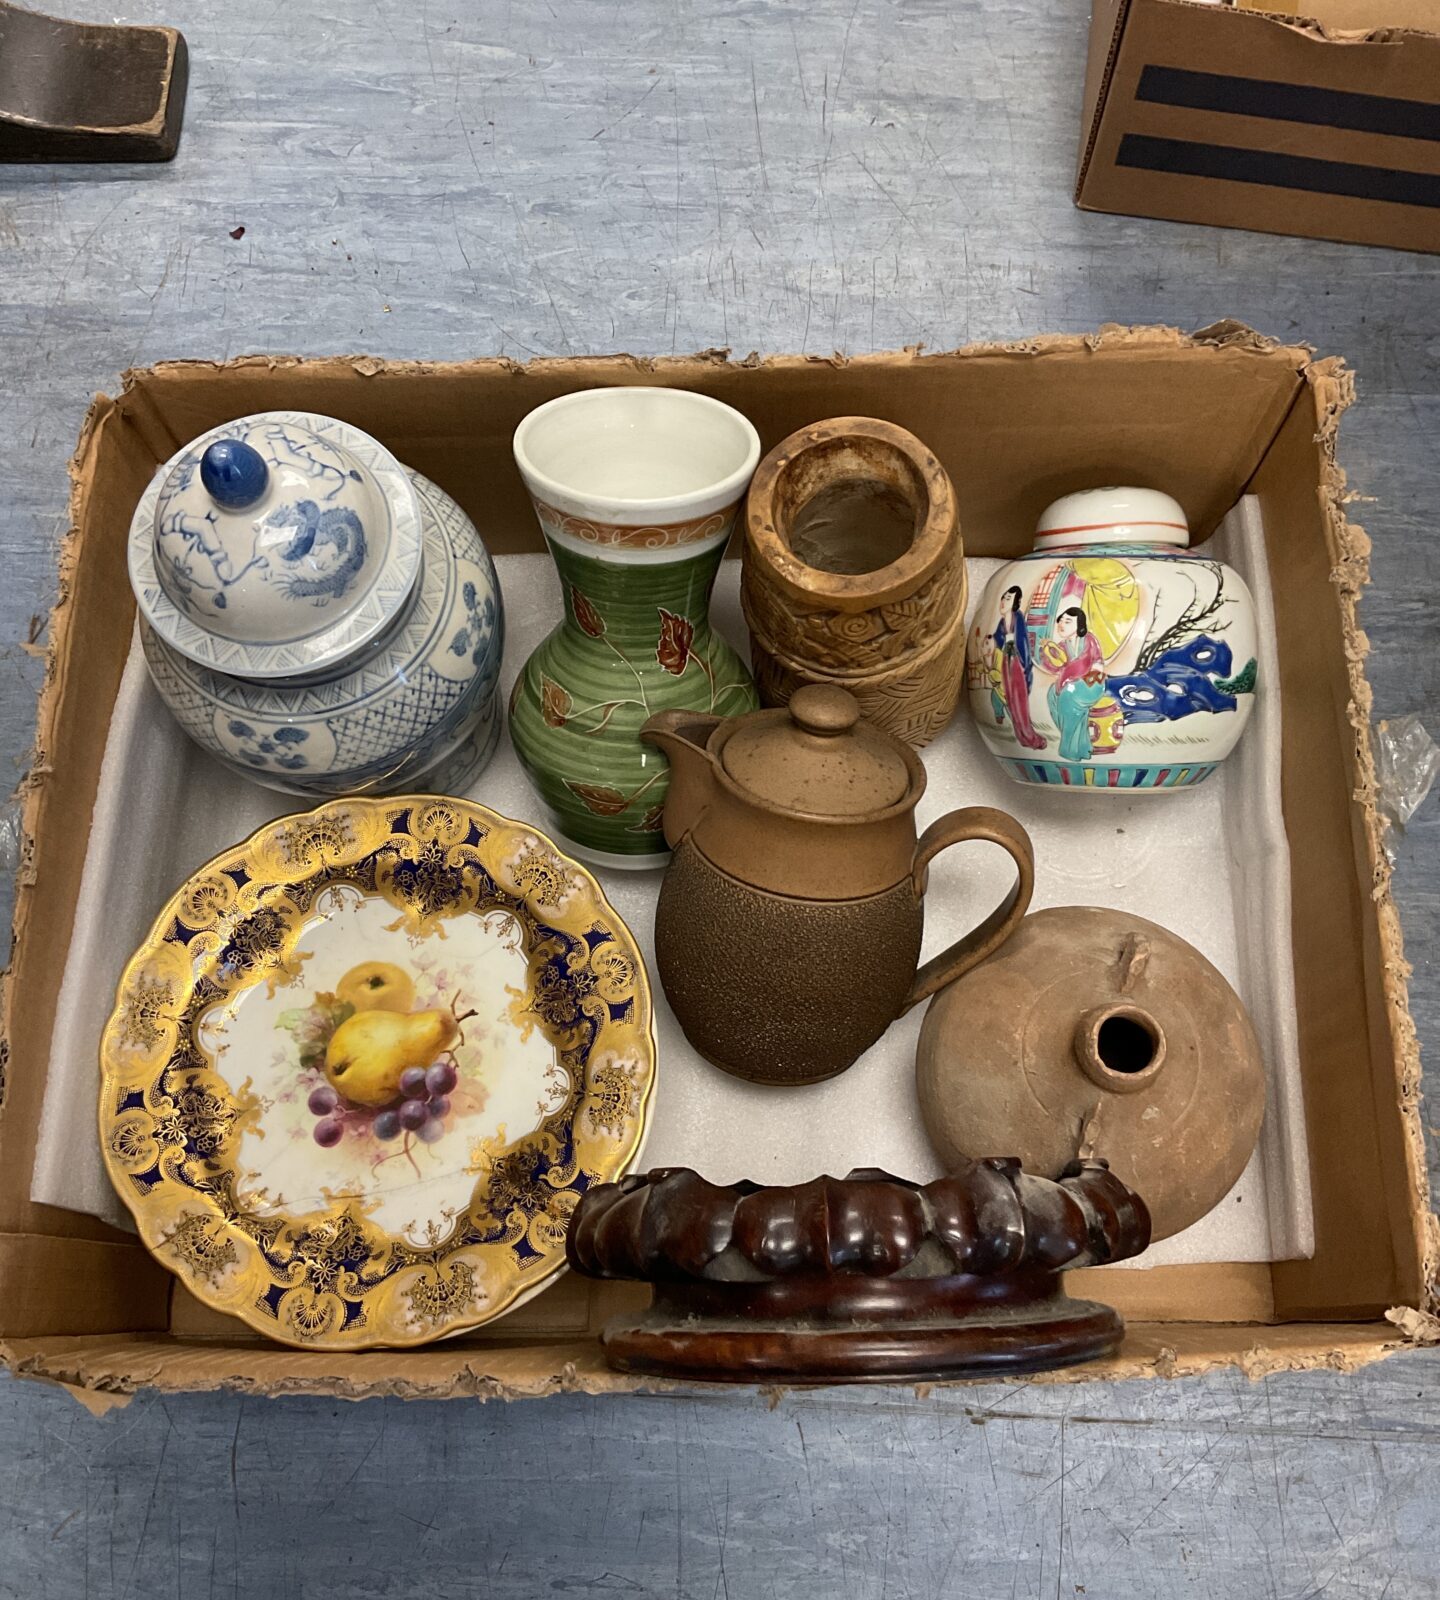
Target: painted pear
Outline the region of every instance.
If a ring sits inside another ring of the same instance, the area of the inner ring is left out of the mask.
[[[378,1010],[409,1012],[414,1000],[414,985],[410,976],[400,967],[385,961],[369,961],[354,966],[345,973],[336,987],[336,998],[350,1004],[355,1012]]]
[[[333,1034],[326,1052],[325,1073],[330,1084],[349,1101],[362,1106],[381,1107],[397,1098],[401,1075],[410,1067],[428,1067],[458,1037],[459,1025],[452,1010],[437,1008],[404,1014],[388,1010],[359,1011],[344,1021]]]

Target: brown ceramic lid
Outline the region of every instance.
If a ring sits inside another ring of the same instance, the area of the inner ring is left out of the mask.
[[[833,685],[811,685],[797,689],[783,713],[765,713],[746,719],[725,742],[721,759],[726,772],[743,790],[773,807],[828,817],[862,816],[886,809],[907,797],[912,774],[894,738],[862,718],[860,704],[848,691]]]

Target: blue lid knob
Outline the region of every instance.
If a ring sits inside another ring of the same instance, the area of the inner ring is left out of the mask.
[[[217,504],[228,510],[242,510],[258,501],[264,493],[268,482],[268,469],[261,454],[249,444],[240,439],[221,439],[211,444],[203,453],[200,464],[201,481],[206,491]]]

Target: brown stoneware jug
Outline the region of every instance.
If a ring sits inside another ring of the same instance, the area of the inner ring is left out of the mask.
[[[910,746],[863,719],[855,697],[836,686],[798,688],[786,707],[725,719],[667,710],[649,718],[640,736],[662,748],[672,766],[662,826],[673,853],[659,896],[655,929],[657,963],[664,989],[688,1039],[705,1058],[735,1076],[768,1084],[799,1085],[830,1078],[852,1064],[899,1016],[996,950],[1024,916],[1034,883],[1031,841],[1017,822],[998,810],[978,806],[949,812],[916,837],[915,810],[927,784],[925,770]],[[1006,900],[974,930],[918,969],[928,864],[943,848],[965,840],[988,840],[1004,847],[1017,863],[1018,881]]]

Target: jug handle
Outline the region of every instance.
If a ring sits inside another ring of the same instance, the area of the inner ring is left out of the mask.
[[[931,824],[918,840],[912,867],[912,884],[918,900],[926,891],[928,863],[941,851],[959,842],[981,840],[998,844],[1012,856],[1017,868],[1017,883],[1003,902],[976,928],[920,967],[899,1014],[903,1014],[995,952],[1009,937],[1029,907],[1034,885],[1033,845],[1027,832],[1016,820],[996,808],[970,807],[954,810]]]

